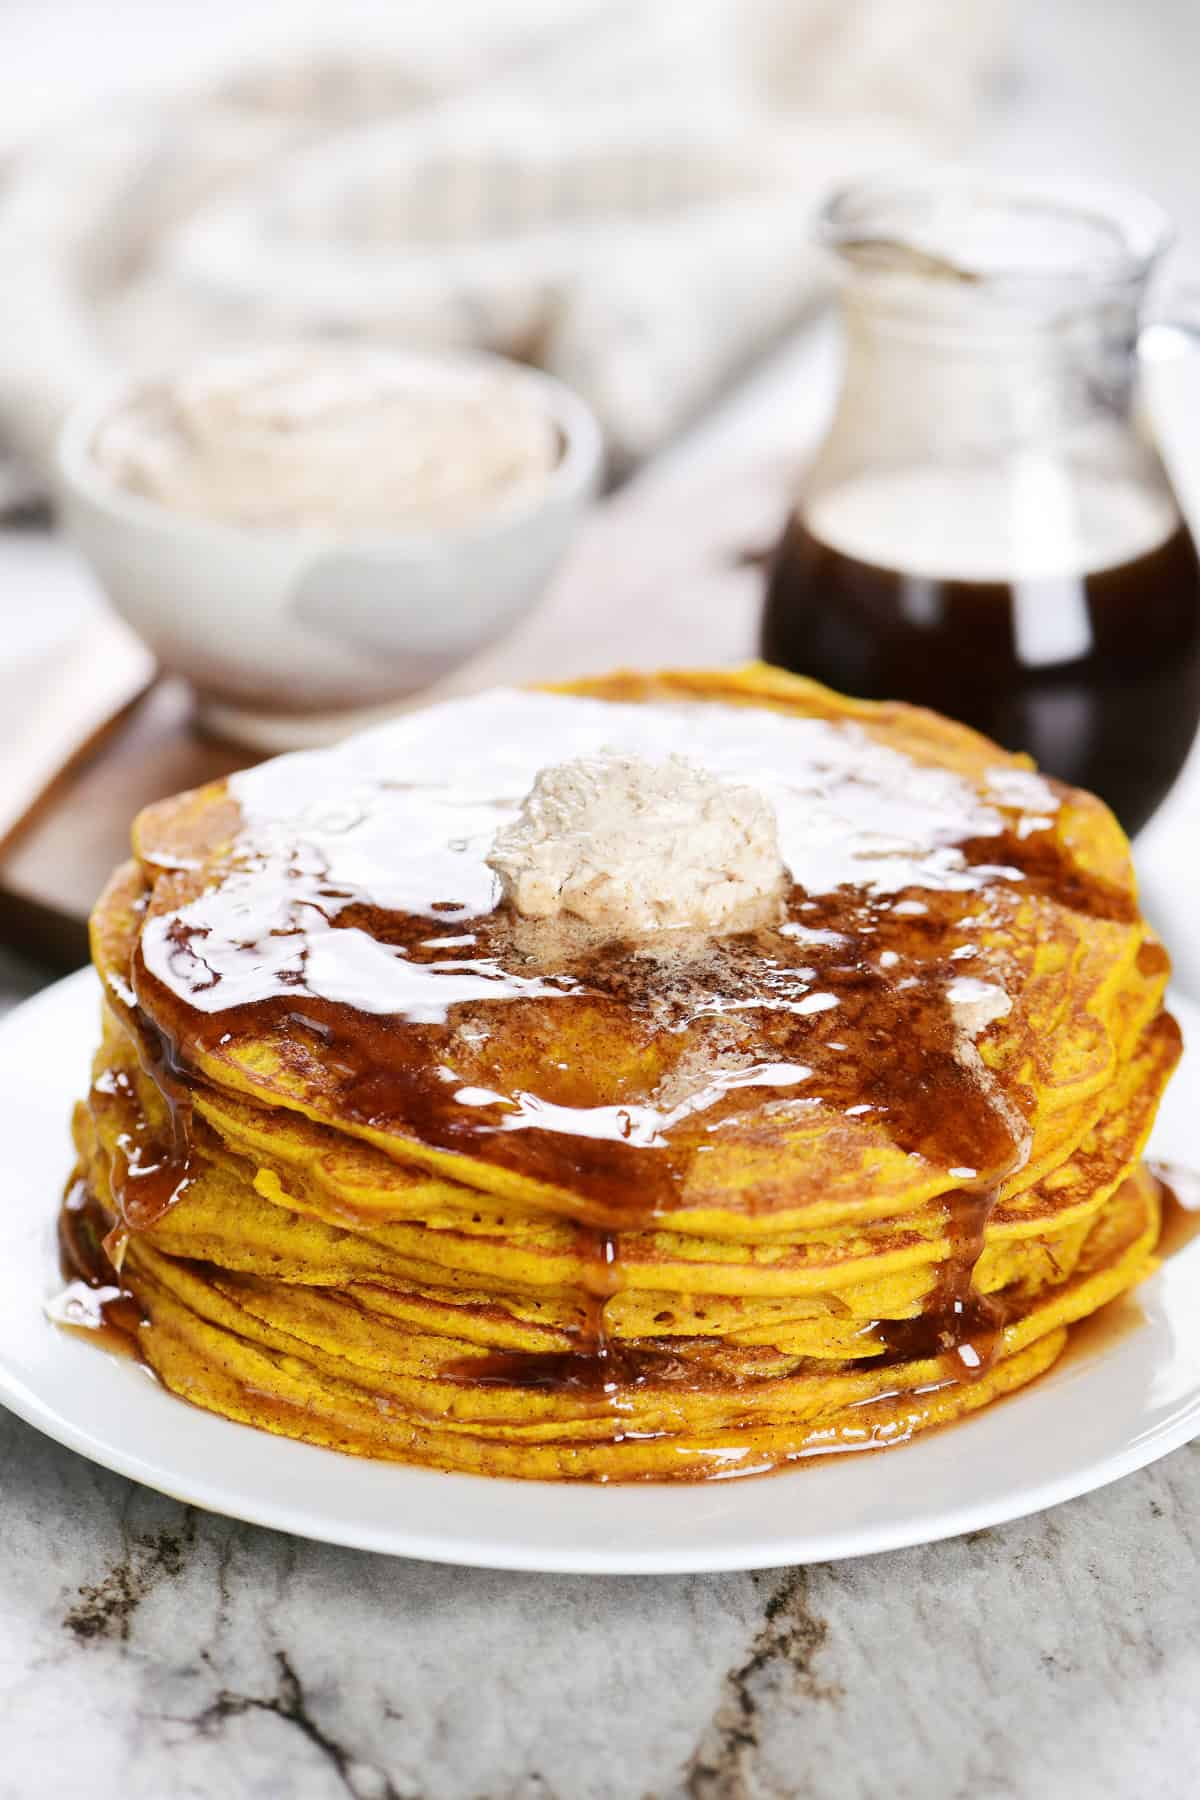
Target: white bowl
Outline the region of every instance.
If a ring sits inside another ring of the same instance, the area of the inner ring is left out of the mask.
[[[551,377],[495,357],[454,352],[425,359],[458,370],[472,366],[522,384],[553,420],[563,444],[560,459],[536,491],[516,494],[462,525],[425,532],[248,526],[185,515],[122,488],[96,461],[91,451],[100,423],[163,371],[126,377],[82,398],[66,420],[57,446],[61,512],[67,531],[89,560],[114,607],[151,648],[165,669],[188,678],[196,690],[201,721],[219,734],[260,749],[275,750],[332,740],[443,676],[512,626],[539,597],[600,480],[602,441],[594,415],[574,393]]]

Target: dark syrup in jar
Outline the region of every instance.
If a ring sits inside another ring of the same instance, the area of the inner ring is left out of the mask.
[[[1191,536],[1180,523],[1152,547],[1088,572],[1013,580],[929,578],[858,556],[821,539],[796,515],[786,531],[771,566],[762,629],[762,653],[767,660],[861,698],[910,700],[960,719],[1012,750],[1028,751],[1047,772],[1102,795],[1131,834],[1143,826],[1166,796],[1187,756],[1200,718],[1200,562]]]

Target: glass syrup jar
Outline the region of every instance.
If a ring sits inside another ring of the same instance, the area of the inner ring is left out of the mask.
[[[833,196],[821,215],[820,236],[842,259],[846,363],[836,413],[772,563],[761,634],[764,657],[860,697],[917,701],[964,720],[1011,749],[1029,750],[1046,771],[1102,794],[1131,833],[1145,822],[1169,790],[1188,753],[1200,715],[1200,562],[1159,456],[1142,429],[1135,404],[1141,312],[1148,278],[1170,239],[1166,217],[1151,203],[1118,190],[1009,184],[958,171],[860,183]]]

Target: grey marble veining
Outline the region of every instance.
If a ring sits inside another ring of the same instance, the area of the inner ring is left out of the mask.
[[[453,1569],[319,1546],[198,1512],[100,1471],[0,1413],[0,1795],[5,1800],[217,1796],[224,1800],[401,1800],[491,1796],[731,1800],[760,1796],[1105,1800],[1145,1794],[1191,1800],[1199,1764],[1200,1443],[1117,1486],[1041,1517],[927,1549],[805,1570],[669,1579],[553,1578]]]

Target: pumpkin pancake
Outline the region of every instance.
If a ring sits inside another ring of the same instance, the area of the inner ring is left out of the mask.
[[[1126,840],[1107,809],[962,727],[919,709],[852,702],[806,681],[757,666],[720,674],[617,675],[550,691],[486,695],[411,715],[331,750],[293,755],[147,810],[92,922],[106,1002],[91,1091],[74,1120],[78,1171],[62,1215],[66,1265],[78,1278],[119,1282],[140,1309],[139,1352],[169,1388],[230,1418],[353,1452],[485,1473],[608,1481],[744,1473],[833,1449],[883,1446],[965,1414],[1037,1376],[1062,1350],[1068,1327],[1148,1272],[1159,1227],[1158,1189],[1139,1159],[1180,1041],[1162,1002],[1169,962],[1140,914]],[[721,784],[752,782],[776,821],[785,882],[766,912],[728,927],[599,930],[591,916],[522,916],[488,858],[547,765],[618,754],[661,768],[679,749]]]

